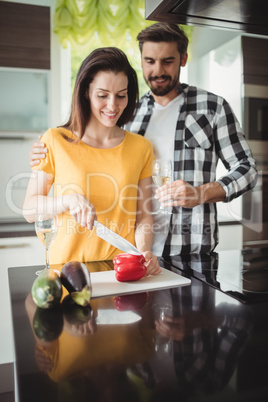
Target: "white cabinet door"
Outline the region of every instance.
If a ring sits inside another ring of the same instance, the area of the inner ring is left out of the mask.
[[[220,225],[219,228],[219,243],[215,250],[217,253],[217,251],[226,250],[231,250],[242,249],[243,239],[243,226],[240,224],[233,224],[231,225]]]
[[[1,173],[0,188],[0,221],[16,220],[25,222],[25,220],[22,216],[22,208],[28,183],[28,180],[31,173],[31,169],[29,165],[29,152],[34,139],[6,139],[0,138],[0,169]],[[38,140],[37,135],[35,140]]]
[[[45,249],[43,245],[37,237],[18,237],[16,238],[0,238],[0,258],[1,262],[0,273],[0,306],[2,306],[0,310],[0,364],[10,363],[14,361],[13,338],[11,315],[10,298],[8,278],[8,267],[20,267],[24,270],[24,266],[39,265],[44,265],[45,259]]]

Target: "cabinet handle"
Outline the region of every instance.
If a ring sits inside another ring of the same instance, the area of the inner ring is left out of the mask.
[[[30,246],[30,244],[28,243],[20,243],[16,244],[11,244],[1,245],[0,243],[0,249],[18,248],[25,248]]]
[[[7,136],[0,136],[0,140],[24,140],[27,138],[23,136],[18,136],[14,137],[10,136],[11,137]]]

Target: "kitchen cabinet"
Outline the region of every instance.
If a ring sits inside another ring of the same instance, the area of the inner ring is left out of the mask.
[[[0,66],[11,67],[50,69],[50,7],[32,5],[0,1]]]
[[[268,26],[267,22],[268,6],[267,0],[246,0],[223,0],[219,1],[203,0],[145,0],[145,18],[149,20],[172,22],[187,25],[194,25],[215,27],[257,34],[268,35]]]
[[[0,401],[3,402],[2,393],[6,393],[12,390],[10,383],[4,380],[9,371],[8,364],[14,361],[12,322],[10,306],[8,302],[10,298],[8,283],[8,268],[14,266],[20,265],[23,272],[24,267],[31,264],[36,265],[44,265],[45,259],[45,247],[37,237],[35,234],[34,236],[5,238],[0,238],[0,258],[1,262],[0,275],[1,290],[0,295],[0,303],[1,307],[0,312]],[[5,369],[5,376],[2,375],[3,366]]]
[[[33,133],[36,139],[38,133],[42,134],[49,126],[49,89],[50,71],[41,69],[13,68],[0,67],[0,138],[4,136],[8,138],[14,137],[25,137]]]
[[[50,7],[4,1],[0,1],[0,143],[0,165],[1,169],[0,202],[0,223],[24,222],[22,215],[22,208],[29,176],[31,171],[29,164],[29,151],[33,141],[41,134],[51,126],[51,84],[50,80],[51,70],[50,50],[51,46],[50,27]]]
[[[216,252],[226,250],[234,250],[241,249],[243,246],[243,225],[238,222],[232,221],[234,222],[226,222],[226,225],[223,219],[219,224],[219,243],[215,250]],[[219,220],[221,219],[219,216]]]
[[[0,192],[0,223],[25,222],[25,220],[22,215],[22,209],[29,178],[31,173],[31,169],[29,165],[29,153],[34,137],[26,139],[22,137],[16,139],[0,138],[0,169],[1,173]],[[35,139],[38,139],[37,134]]]
[[[268,38],[258,38],[246,36],[242,36],[241,40],[242,48],[243,60],[243,64],[244,84],[250,84],[257,85],[268,86]]]

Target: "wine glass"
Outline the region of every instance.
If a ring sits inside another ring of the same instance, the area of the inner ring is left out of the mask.
[[[171,338],[170,338],[162,333],[161,332],[161,328],[166,322],[166,317],[172,317],[172,306],[168,304],[161,305],[157,303],[152,304],[152,309],[154,313],[154,319],[156,327],[156,332],[155,332],[153,340],[154,340],[155,351],[158,352],[160,351],[169,354],[171,353]]]
[[[158,187],[159,187],[170,182],[171,181],[172,171],[172,164],[171,160],[157,159],[153,161],[152,166],[152,177],[154,184]],[[161,203],[158,211],[152,212],[152,214],[159,214],[157,213],[166,214],[172,214],[172,212],[164,208],[164,207]]]
[[[58,219],[57,215],[52,216],[54,217],[49,218],[39,215],[37,220],[35,222],[35,230],[38,237],[43,244],[44,244],[46,252],[46,265],[44,269],[36,271],[36,275],[38,275],[43,271],[50,268],[49,265],[49,247],[54,240],[57,234],[58,226]],[[60,273],[59,272],[55,270],[56,273]]]

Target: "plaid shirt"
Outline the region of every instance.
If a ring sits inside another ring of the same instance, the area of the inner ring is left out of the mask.
[[[161,307],[166,309],[167,315],[174,318],[176,323],[171,324],[170,340],[168,354],[161,344],[158,351],[144,363],[136,366],[138,376],[143,379],[147,388],[161,390],[156,386],[160,383],[164,390],[173,390],[175,398],[165,399],[180,401],[200,400],[197,398],[191,398],[191,396],[199,396],[203,401],[207,395],[209,400],[220,401],[221,391],[228,387],[235,370],[239,364],[239,356],[251,336],[253,325],[253,315],[251,309],[246,308],[241,304],[229,303],[226,297],[220,303],[216,303],[218,290],[215,291],[213,281],[210,286],[205,283],[191,276],[192,281],[190,286],[175,287],[170,289],[162,289],[153,293],[150,302],[152,311],[159,311]],[[218,264],[218,253],[212,253],[208,255],[188,255],[172,257],[165,264],[165,259],[159,261],[162,266],[178,274],[184,274],[189,277],[189,271],[206,272],[217,274]],[[180,337],[174,336],[177,330]]]
[[[223,187],[226,193],[225,202],[229,202],[254,187],[257,180],[257,172],[254,159],[242,132],[239,124],[229,104],[222,97],[183,83],[180,88],[184,95],[185,100],[178,115],[175,137],[174,150],[174,169],[173,180],[182,179],[194,186],[199,186],[203,184],[216,181],[216,168],[219,157],[229,173],[222,177],[218,181]],[[191,208],[173,207],[169,231],[165,244],[163,255],[171,255],[193,253],[204,253],[212,251],[218,243],[218,230],[217,211],[215,203],[208,203]],[[133,121],[126,126],[129,131],[144,135],[153,112],[154,102],[153,96],[149,92],[140,99],[139,106]]]

